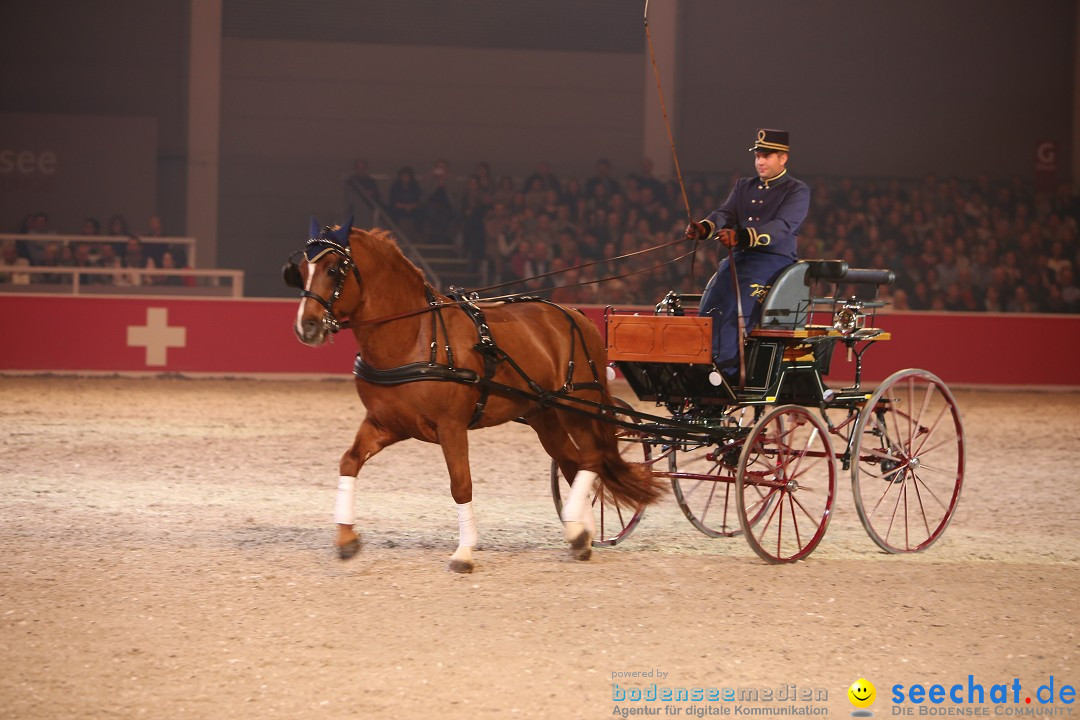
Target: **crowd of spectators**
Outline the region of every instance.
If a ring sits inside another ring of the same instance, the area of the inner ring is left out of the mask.
[[[414,243],[456,243],[461,252],[483,268],[483,286],[519,281],[501,291],[548,291],[553,300],[571,303],[653,304],[670,289],[699,293],[716,266],[716,247],[699,247],[691,275],[693,243],[681,241],[687,218],[682,191],[675,180],[658,180],[647,160],[639,171],[616,176],[607,160],[600,159],[590,178],[559,178],[545,162],[523,180],[492,174],[490,166],[481,161],[467,177],[455,176],[441,159],[424,178],[405,166],[390,184],[385,202],[362,160],[351,180],[360,184]],[[1080,262],[1080,197],[1063,188],[1055,193],[1037,193],[1033,184],[1016,178],[1003,182],[984,175],[967,178],[928,176],[915,181],[806,177],[793,170],[813,191],[810,212],[799,236],[799,255],[803,258],[843,259],[853,267],[889,268],[896,272],[897,284],[882,291],[894,309],[1017,312],[1080,312],[1080,289],[1076,280]],[[736,176],[713,182],[697,176],[686,181],[686,194],[694,220],[704,217],[724,201]],[[535,276],[561,269],[561,274],[539,278]]]
[[[696,176],[686,182],[686,200],[676,180],[658,180],[647,160],[638,171],[617,176],[609,162],[601,158],[590,178],[561,178],[544,162],[523,180],[493,174],[489,164],[480,161],[466,178],[455,174],[443,159],[421,177],[410,167],[401,168],[389,186],[385,197],[361,160],[349,182],[370,196],[413,243],[453,245],[482,271],[481,284],[507,292],[539,292],[567,304],[653,304],[670,289],[699,293],[715,268],[717,247],[683,240],[688,201],[693,219],[703,218],[725,199],[735,176],[715,182]],[[799,235],[799,257],[842,259],[854,267],[890,268],[896,273],[897,284],[883,290],[893,309],[967,311],[1080,313],[1080,197],[1064,188],[1054,193],[1036,192],[1032,182],[994,180],[984,175],[968,178],[927,176],[917,181],[806,177],[792,171],[812,187],[811,209]],[[70,242],[10,240],[0,243],[0,283],[65,282],[61,274],[25,273],[25,267],[154,268],[187,267],[183,246],[144,243],[142,238],[165,235],[157,216],[140,235],[133,234],[122,216],[113,215],[103,229],[95,218],[85,219],[78,239]],[[179,276],[117,274],[80,276],[80,283],[180,284]],[[28,214],[19,232],[27,236],[54,234],[46,212]]]
[[[32,237],[57,235],[46,212],[35,212],[26,216],[16,234],[27,237],[18,239],[6,239],[0,242],[0,284],[24,285],[35,284],[71,284],[71,273],[26,272],[27,267],[135,269],[146,270],[178,268],[186,267],[186,247],[167,243],[146,243],[143,238],[166,236],[159,216],[152,216],[141,234],[132,233],[125,218],[119,214],[111,216],[104,228],[98,219],[91,217],[85,219],[76,235],[65,235],[65,240]],[[79,274],[79,284],[124,286],[147,285],[178,285],[189,283],[191,279],[173,275],[155,275],[116,272],[107,274],[97,273]]]

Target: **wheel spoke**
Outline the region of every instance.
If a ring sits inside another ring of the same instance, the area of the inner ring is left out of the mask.
[[[893,430],[895,442],[899,444],[902,442],[901,438],[905,436],[900,432],[899,419],[904,413],[892,406],[887,412],[887,416],[884,422],[887,429],[888,423],[888,418],[892,419]],[[889,437],[887,431],[883,440],[884,444],[888,444]],[[897,400],[893,400],[894,407]]]
[[[760,533],[755,536],[759,538],[764,538],[772,521],[776,514],[778,507],[782,506],[782,491],[778,490],[776,491],[781,492],[781,500],[779,503],[775,503]]]
[[[937,429],[940,425],[945,413],[950,407],[947,405],[942,405],[937,417],[927,431],[920,444],[919,448],[913,454],[913,456],[919,455],[923,452],[922,448],[927,444]]]
[[[787,475],[788,479],[793,479],[799,477],[799,467],[801,464],[803,459],[809,451],[811,445],[818,436],[818,431],[816,427],[814,427],[807,439],[806,443],[802,450],[796,458],[795,463]]]
[[[788,477],[789,480],[798,480],[799,478],[809,474],[818,468],[823,457],[814,457],[811,461],[807,463],[805,467],[800,468],[797,472],[792,472]],[[800,455],[799,460],[800,465],[803,457],[811,457],[812,456],[806,455]]]
[[[917,475],[915,475],[914,483],[921,484],[928,494],[939,504],[941,508],[947,510],[949,505],[942,501],[928,484]]]
[[[788,493],[787,496],[789,501],[790,515],[792,521],[794,534],[795,532],[796,545],[800,550],[803,546],[799,532],[798,519],[795,510],[795,499],[793,493]],[[801,507],[805,513],[805,508],[799,503],[800,509]],[[810,522],[816,522],[812,517]]]
[[[907,435],[908,441],[905,448],[910,450],[913,442],[914,434],[914,427],[912,417],[910,413],[914,412],[915,406],[915,385],[914,378],[909,378],[907,383],[908,399],[908,413],[906,417],[907,421]]]
[[[927,454],[935,451],[943,447],[950,446],[955,447],[956,440],[955,436],[952,438],[946,438],[937,443],[929,448],[921,447],[919,449],[914,456],[921,458]]]
[[[917,416],[915,416],[914,421],[913,431],[911,435],[911,440],[908,447],[914,447],[915,431],[923,427],[922,422],[924,415],[929,407],[935,391],[936,386],[932,384],[928,384],[927,389]]]
[[[817,522],[817,520],[806,508],[802,503],[802,502],[795,497],[794,494],[789,494],[789,498],[791,498],[793,502],[799,506],[799,507],[811,522]],[[800,488],[800,493],[806,489],[804,488]]]
[[[730,499],[732,484],[730,483],[725,483],[724,509],[721,527],[725,532],[728,528],[728,511],[730,504]]]
[[[910,524],[909,520],[910,516],[907,506],[907,499],[909,494],[907,490],[907,483],[904,483],[904,487],[902,491],[904,494],[904,546],[908,548],[912,547],[912,531],[910,531]]]
[[[712,483],[703,509],[700,516],[702,521],[704,522],[711,506],[712,501],[714,496],[716,487],[716,483]]]
[[[605,519],[606,521],[605,507],[606,503],[602,502],[604,491],[602,485],[595,497],[601,499],[600,506],[599,533],[599,537],[601,538],[605,537]],[[595,505],[595,498],[594,503]]]
[[[934,465],[928,465],[920,460],[919,467],[919,471],[928,471],[942,475],[955,478],[956,473],[955,469],[947,469],[938,467]]]
[[[893,508],[892,514],[890,515],[888,527],[885,534],[886,541],[889,539],[899,506],[900,501],[905,494],[906,483],[900,483],[896,501]]]
[[[926,509],[923,503],[921,492],[919,487],[921,480],[916,476],[913,486],[915,491],[916,498],[927,534],[928,538],[932,534],[931,531],[926,513]]]
[[[868,516],[872,518],[876,513],[881,504],[885,499],[891,490],[895,488],[897,484],[892,481],[890,481],[885,484],[885,489],[880,497],[868,514]]]
[[[779,488],[770,488],[769,493],[763,496],[759,495],[759,500],[749,507],[747,508],[748,514],[752,514],[756,515],[757,510],[760,508],[767,507],[769,501],[772,497],[774,493],[779,491]],[[749,510],[754,510],[754,513],[750,513]]]
[[[777,544],[776,557],[783,558],[782,549],[783,521],[784,511],[784,493],[781,496],[780,502],[778,503],[779,515],[777,527]],[[785,493],[789,496],[791,494]]]

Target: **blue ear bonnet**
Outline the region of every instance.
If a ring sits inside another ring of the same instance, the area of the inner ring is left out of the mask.
[[[310,262],[316,262],[328,252],[337,252],[347,256],[351,254],[348,242],[353,222],[353,216],[336,230],[331,229],[328,225],[320,231],[315,216],[310,219],[309,238],[306,243],[304,252],[306,259]]]

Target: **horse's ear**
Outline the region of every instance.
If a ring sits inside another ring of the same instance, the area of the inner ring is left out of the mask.
[[[311,239],[317,238],[319,235],[319,227],[316,219],[313,213],[310,220],[310,225],[308,238]]]
[[[354,216],[350,216],[347,222],[343,224],[333,233],[335,238],[342,244],[347,244],[349,239],[354,218]]]

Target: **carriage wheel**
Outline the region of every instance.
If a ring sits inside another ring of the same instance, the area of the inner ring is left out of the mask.
[[[963,427],[955,400],[946,385],[932,373],[918,369],[908,369],[892,374],[873,394],[860,414],[854,430],[851,471],[855,505],[864,528],[878,546],[890,553],[919,552],[929,547],[944,533],[956,509],[962,488],[965,459]]]
[[[822,539],[829,522],[836,492],[836,458],[832,450],[827,427],[822,420],[802,406],[788,405],[775,408],[765,414],[753,428],[741,452],[736,477],[735,498],[739,518],[751,548],[763,559],[771,563],[793,562],[809,555]]]
[[[644,512],[644,505],[629,507],[618,504],[598,481],[590,498],[597,525],[597,532],[592,542],[593,547],[614,546],[623,541],[637,526]],[[651,463],[652,449],[649,435],[616,425],[616,432],[620,453],[627,461]],[[557,514],[561,519],[562,505],[561,491],[564,487],[569,488],[572,480],[564,477],[556,462],[551,463],[551,490]],[[640,424],[640,419],[620,413],[615,413],[615,418]],[[629,403],[613,397],[613,404],[631,410]]]

